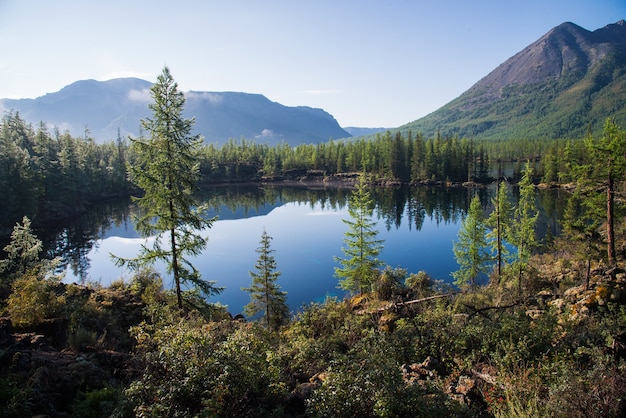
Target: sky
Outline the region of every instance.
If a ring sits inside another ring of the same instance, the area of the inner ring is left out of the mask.
[[[153,82],[165,65],[169,68],[180,90],[257,93],[284,105],[322,108],[335,117],[341,126],[393,128],[425,116],[457,97],[502,63],[561,23],[572,22],[591,31],[626,18],[626,0],[309,0],[197,0],[162,1],[158,0],[0,0],[0,98],[35,98],[80,80],[93,79],[102,81],[120,77],[137,77]]]

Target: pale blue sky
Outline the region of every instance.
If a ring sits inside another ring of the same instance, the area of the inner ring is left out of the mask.
[[[133,75],[153,82],[165,64],[169,67],[181,90],[234,91],[263,94],[271,100],[290,106],[302,105],[323,108],[334,116],[342,126],[395,127],[426,115],[458,96],[500,64],[559,24],[569,21],[591,31],[626,18],[626,0],[429,0],[350,0],[178,1],[132,0],[0,0],[0,98],[32,98],[58,90],[74,81],[88,79],[104,80]]]

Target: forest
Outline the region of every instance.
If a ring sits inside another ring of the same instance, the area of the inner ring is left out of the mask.
[[[608,118],[601,137],[536,141],[476,141],[472,139],[386,132],[373,138],[271,147],[240,138],[218,148],[191,134],[193,121],[179,117],[184,102],[166,68],[152,89],[156,117],[142,122],[148,136],[97,144],[87,132],[79,138],[25,123],[16,113],[5,114],[0,125],[0,205],[4,251],[0,258],[0,415],[10,417],[34,416],[119,417],[141,416],[312,417],[537,417],[619,417],[626,407],[626,300],[624,196],[626,177],[626,132]],[[251,275],[246,317],[233,317],[221,306],[208,303],[203,295],[220,292],[219,283],[204,281],[186,258],[206,244],[195,230],[210,229],[212,223],[194,203],[194,194],[223,183],[288,181],[313,176],[328,182],[346,175],[356,179],[350,199],[341,267],[335,271],[339,286],[350,293],[344,300],[329,299],[292,314],[285,309],[285,295],[276,284],[278,274],[269,233],[260,237],[257,262]],[[498,191],[487,211],[478,198],[472,200],[453,250],[460,266],[453,285],[434,280],[427,274],[382,265],[377,256],[382,246],[371,218],[371,185],[423,184],[475,188],[497,181]],[[94,202],[130,195],[140,210],[136,225],[143,235],[160,237],[131,259],[113,258],[135,271],[131,281],[118,280],[109,287],[63,283],[56,268],[59,261],[44,254],[35,227],[85,213]],[[560,236],[540,245],[535,236],[536,211],[533,191],[538,187],[563,187],[571,193]],[[155,259],[165,260],[176,286],[164,289],[164,279],[150,267]],[[503,182],[499,162],[517,162],[514,176]],[[515,188],[521,198],[512,206],[509,188]],[[474,280],[482,273],[489,278],[485,285]],[[181,290],[180,283],[192,283],[194,291]]]
[[[215,184],[255,182],[299,178],[307,173],[324,178],[363,171],[382,184],[459,183],[468,182],[491,183],[497,175],[498,162],[519,162],[513,181],[518,178],[525,161],[537,162],[534,181],[565,181],[571,177],[563,157],[584,160],[585,154],[582,139],[567,141],[512,141],[493,142],[454,138],[424,138],[418,134],[393,134],[388,131],[370,140],[332,141],[316,144],[304,144],[294,147],[283,145],[272,147],[244,139],[233,139],[221,147],[206,143],[199,149],[200,187],[205,189]],[[13,113],[3,115],[0,127],[0,187],[5,197],[0,203],[0,210],[4,215],[0,221],[0,236],[7,238],[16,222],[27,216],[37,226],[86,212],[90,204],[114,197],[130,196],[134,185],[128,180],[126,169],[136,158],[129,146],[128,138],[120,138],[100,145],[86,132],[84,137],[75,137],[57,130],[50,132],[43,121],[35,128]]]

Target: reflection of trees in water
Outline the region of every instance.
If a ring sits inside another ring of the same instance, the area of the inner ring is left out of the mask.
[[[92,206],[90,210],[81,216],[66,222],[62,225],[56,225],[42,230],[40,234],[48,257],[58,257],[61,261],[58,267],[60,273],[70,267],[73,274],[83,282],[87,279],[90,266],[88,254],[97,243],[111,227],[127,224],[129,220],[132,207],[127,199],[106,201],[100,204]]]
[[[456,223],[466,211],[472,195],[468,189],[455,187],[446,188],[442,187],[419,187],[415,188],[405,187],[397,188],[385,188],[377,189],[372,195],[376,201],[378,218],[383,220],[388,231],[395,225],[396,229],[400,228],[403,218],[406,214],[409,224],[409,229],[415,227],[416,231],[420,231],[426,218],[432,218],[437,224],[444,223]],[[473,189],[481,195],[481,199],[486,199],[486,189]]]
[[[379,187],[371,189],[375,217],[384,224],[387,230],[400,229],[402,222],[408,222],[407,228],[420,231],[427,217],[438,224],[458,223],[465,214],[473,194],[478,193],[487,214],[491,210],[489,199],[496,188],[484,188],[470,189],[462,187],[404,187],[390,188]],[[275,208],[288,203],[306,204],[313,208],[317,203],[324,210],[343,210],[347,205],[351,190],[346,188],[319,188],[237,185],[216,187],[204,192],[197,198],[209,207],[209,216],[218,215],[220,219],[237,219],[265,215]],[[89,212],[62,225],[57,225],[36,232],[44,244],[49,257],[61,257],[60,269],[71,268],[74,275],[86,281],[90,265],[88,254],[110,228],[131,224],[132,206],[128,200],[114,200],[93,206]],[[537,228],[538,237],[560,234],[560,223],[568,194],[561,191],[551,190],[538,190],[537,201],[541,213]],[[517,200],[516,190],[513,194],[513,202]]]

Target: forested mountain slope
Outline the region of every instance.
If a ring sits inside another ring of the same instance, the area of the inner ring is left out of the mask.
[[[429,115],[400,127],[401,131],[419,132],[429,138],[439,133],[445,136],[454,135],[484,139],[559,138],[580,138],[585,136],[589,127],[596,133],[601,131],[605,119],[612,116],[622,126],[626,121],[626,22],[623,20],[591,32],[572,23],[564,23],[554,28],[539,39],[503,63],[456,99]]]

